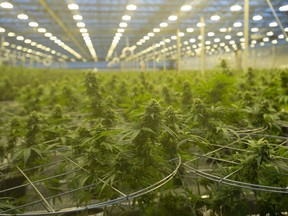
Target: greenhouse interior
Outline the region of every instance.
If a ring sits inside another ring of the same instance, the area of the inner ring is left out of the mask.
[[[10,215],[37,216],[72,216],[76,215],[115,216],[278,216],[288,215],[288,0],[173,0],[0,0],[0,216]]]

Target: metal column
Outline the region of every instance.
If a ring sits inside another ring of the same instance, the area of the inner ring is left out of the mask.
[[[165,52],[163,54],[163,69],[165,73],[166,71],[166,41],[165,40],[167,39],[163,38],[164,43],[163,48]]]
[[[201,44],[202,44],[201,51],[201,74],[204,75],[205,67],[205,22],[204,17],[201,17],[201,37],[202,35]]]
[[[181,44],[180,35],[180,31],[178,27],[177,32],[177,72],[180,72],[181,70],[180,64],[181,62]]]
[[[244,8],[244,32],[245,44],[243,62],[244,63],[243,68],[245,73],[249,72],[248,71],[249,61],[248,63],[249,53],[249,0],[243,0],[245,1]]]

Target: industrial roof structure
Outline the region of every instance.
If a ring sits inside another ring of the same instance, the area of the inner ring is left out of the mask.
[[[12,0],[8,1],[0,1],[0,34],[2,38],[2,47],[31,55],[36,55],[46,58],[54,58],[60,61],[112,61],[116,59],[125,59],[128,55],[140,53],[158,52],[166,53],[168,58],[174,55],[176,47],[177,35],[181,37],[182,55],[192,56],[197,54],[197,50],[201,45],[201,25],[205,24],[205,40],[206,52],[212,55],[220,49],[230,51],[244,48],[244,0],[239,1],[217,0],[178,0],[60,0]],[[287,43],[288,21],[288,0],[249,0],[249,42],[251,47],[259,46],[276,45]],[[201,16],[203,19],[201,24]]]

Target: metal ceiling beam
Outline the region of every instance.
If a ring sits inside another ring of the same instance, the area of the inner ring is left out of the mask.
[[[88,55],[86,50],[84,50],[83,46],[81,46],[74,36],[71,33],[66,27],[61,20],[54,12],[49,6],[45,0],[39,0],[39,1],[45,9],[50,15],[54,20],[63,30],[71,40],[72,41],[75,43],[79,50],[81,50],[82,54],[83,54],[87,55],[84,57],[90,57],[90,55]]]

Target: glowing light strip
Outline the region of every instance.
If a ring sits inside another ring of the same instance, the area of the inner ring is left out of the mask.
[[[98,60],[97,55],[92,42],[89,34],[87,28],[85,28],[86,24],[83,21],[83,17],[80,13],[79,10],[80,8],[78,4],[70,2],[67,6],[69,10],[74,11],[73,18],[75,21],[79,21],[76,24],[76,25],[79,29],[79,30],[82,34],[83,39],[93,59],[96,61]],[[85,62],[85,59],[84,60]]]
[[[118,23],[120,28],[117,29],[117,34],[116,32],[112,42],[107,54],[106,59],[106,61],[109,61],[111,58],[118,44],[121,39],[122,36],[125,31],[124,28],[125,28],[129,25],[125,22]],[[129,5],[126,6],[126,10],[129,11],[134,11],[138,8],[136,7],[138,6],[129,4]],[[122,18],[123,21],[129,21],[131,20],[131,16],[129,15],[123,15]]]
[[[53,41],[62,48],[78,58],[82,58],[82,56],[74,50],[65,44],[65,43],[58,39]],[[47,32],[45,28],[41,28],[37,22],[29,22],[29,26],[35,28],[33,27],[38,27],[38,32],[41,33],[46,34]],[[1,7],[3,7],[3,4],[7,5],[5,4],[7,3],[12,5],[11,9],[14,8],[12,4],[8,2],[4,2],[4,3],[1,3]],[[25,20],[28,20],[29,16],[25,14],[21,14],[24,15],[25,15]],[[46,49],[48,49],[46,46],[42,45],[38,47],[38,48],[42,46],[43,47]],[[19,18],[19,14],[17,18],[19,19],[21,19],[21,17]],[[64,58],[68,58],[67,56]],[[51,51],[51,48],[49,48],[50,49]],[[35,41],[34,43],[36,43]]]

